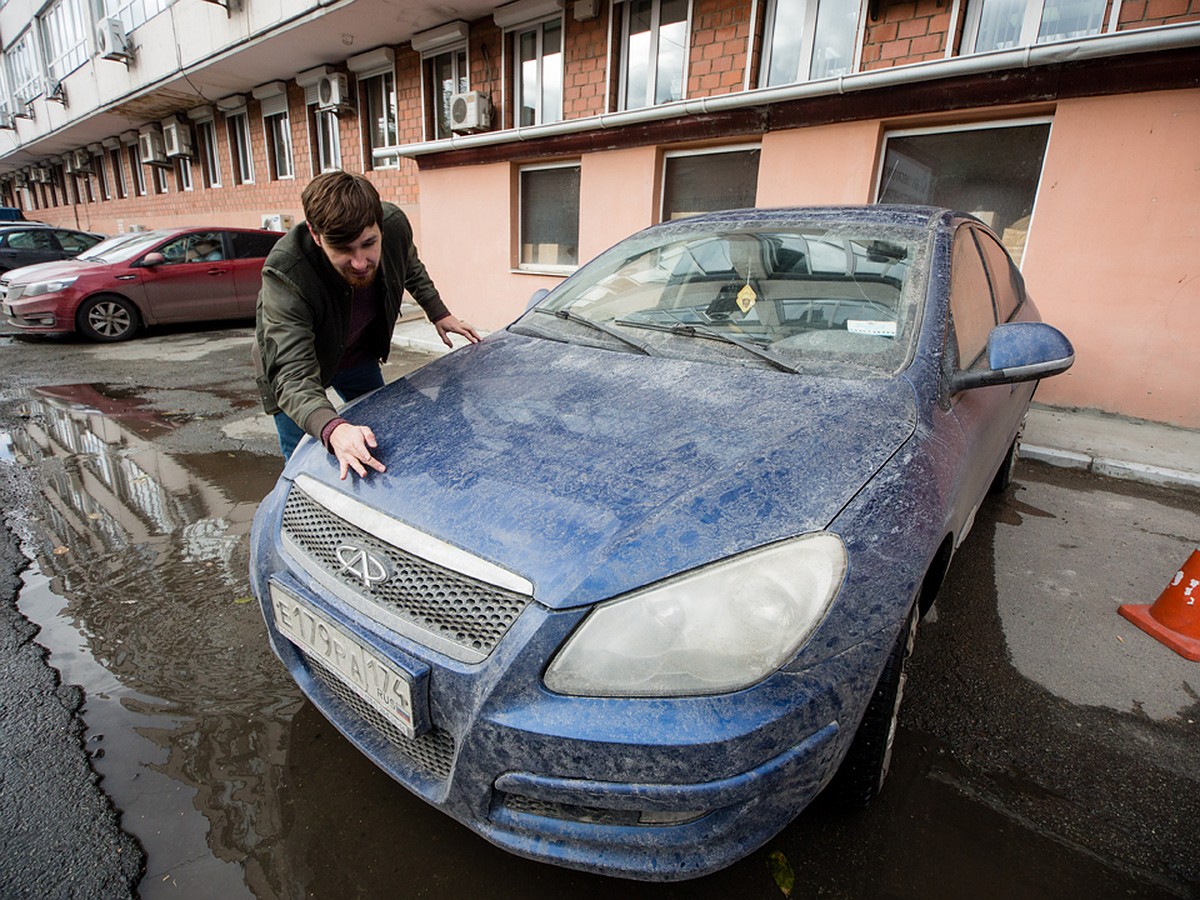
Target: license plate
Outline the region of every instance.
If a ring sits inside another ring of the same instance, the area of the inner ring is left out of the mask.
[[[271,584],[271,598],[276,626],[287,638],[334,673],[346,686],[410,738],[415,736],[411,683],[405,674],[309,605],[276,585]]]

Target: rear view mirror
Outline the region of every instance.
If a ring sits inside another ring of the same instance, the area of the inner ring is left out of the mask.
[[[1041,322],[1018,322],[999,325],[990,332],[987,346],[988,368],[955,373],[951,379],[951,393],[984,386],[1032,381],[1058,374],[1067,370],[1074,363],[1074,350],[1069,340],[1057,328]]]

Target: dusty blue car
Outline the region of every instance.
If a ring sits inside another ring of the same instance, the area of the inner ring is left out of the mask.
[[[274,649],[311,702],[357,747],[404,786],[501,847],[532,859],[623,877],[661,881],[696,877],[732,863],[768,841],[824,789],[855,805],[872,799],[887,772],[907,657],[917,625],[989,490],[1006,486],[1035,383],[1072,365],[1071,343],[1040,317],[1004,247],[980,221],[943,209],[875,206],[734,211],[653,226],[616,245],[534,302],[514,324],[360,400],[350,418],[374,428],[388,472],[340,482],[334,458],[306,439],[256,516],[251,573]]]

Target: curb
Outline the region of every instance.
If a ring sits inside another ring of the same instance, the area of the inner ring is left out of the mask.
[[[1020,447],[1019,457],[1058,467],[1086,471],[1104,476],[1167,487],[1184,487],[1200,491],[1200,474],[1147,464],[1090,455],[1078,452],[1023,443]]]

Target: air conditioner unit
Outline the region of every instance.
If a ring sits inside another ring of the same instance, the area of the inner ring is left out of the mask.
[[[60,80],[48,78],[44,81],[43,88],[44,95],[47,101],[52,101],[60,103],[65,106],[67,101],[65,88]]]
[[[93,162],[91,153],[87,149],[79,148],[72,152],[71,157],[75,172],[86,173],[90,173],[92,170]]]
[[[132,55],[125,32],[123,24],[119,18],[108,17],[97,21],[95,36],[98,55],[105,59],[116,60],[128,60]]]
[[[277,213],[275,214],[262,214],[261,221],[261,229],[272,231],[288,231],[294,226],[294,216],[287,214]]]
[[[0,129],[15,130],[16,126],[15,121],[15,117],[12,113],[5,111],[0,111]]]
[[[24,172],[15,172],[13,175],[13,184],[15,188],[20,189],[26,188],[28,183],[27,178]]]
[[[170,164],[166,152],[162,133],[158,131],[146,131],[140,133],[138,137],[139,156],[142,163],[165,166]]]
[[[452,94],[450,104],[451,129],[456,132],[471,132],[485,130],[490,127],[491,104],[488,95],[475,91]]]
[[[340,73],[334,73],[329,75],[322,75],[318,82],[317,89],[318,107],[323,110],[338,110],[350,108],[350,101],[347,75]]]
[[[163,125],[163,137],[165,152],[168,157],[190,157],[194,155],[194,151],[191,131],[189,127],[182,123],[173,122]]]
[[[67,153],[62,159],[64,170],[67,174],[74,174],[78,171],[76,167],[73,154]]]
[[[30,178],[35,182],[47,184],[51,182],[52,174],[48,167],[40,166],[33,166],[30,171]]]

